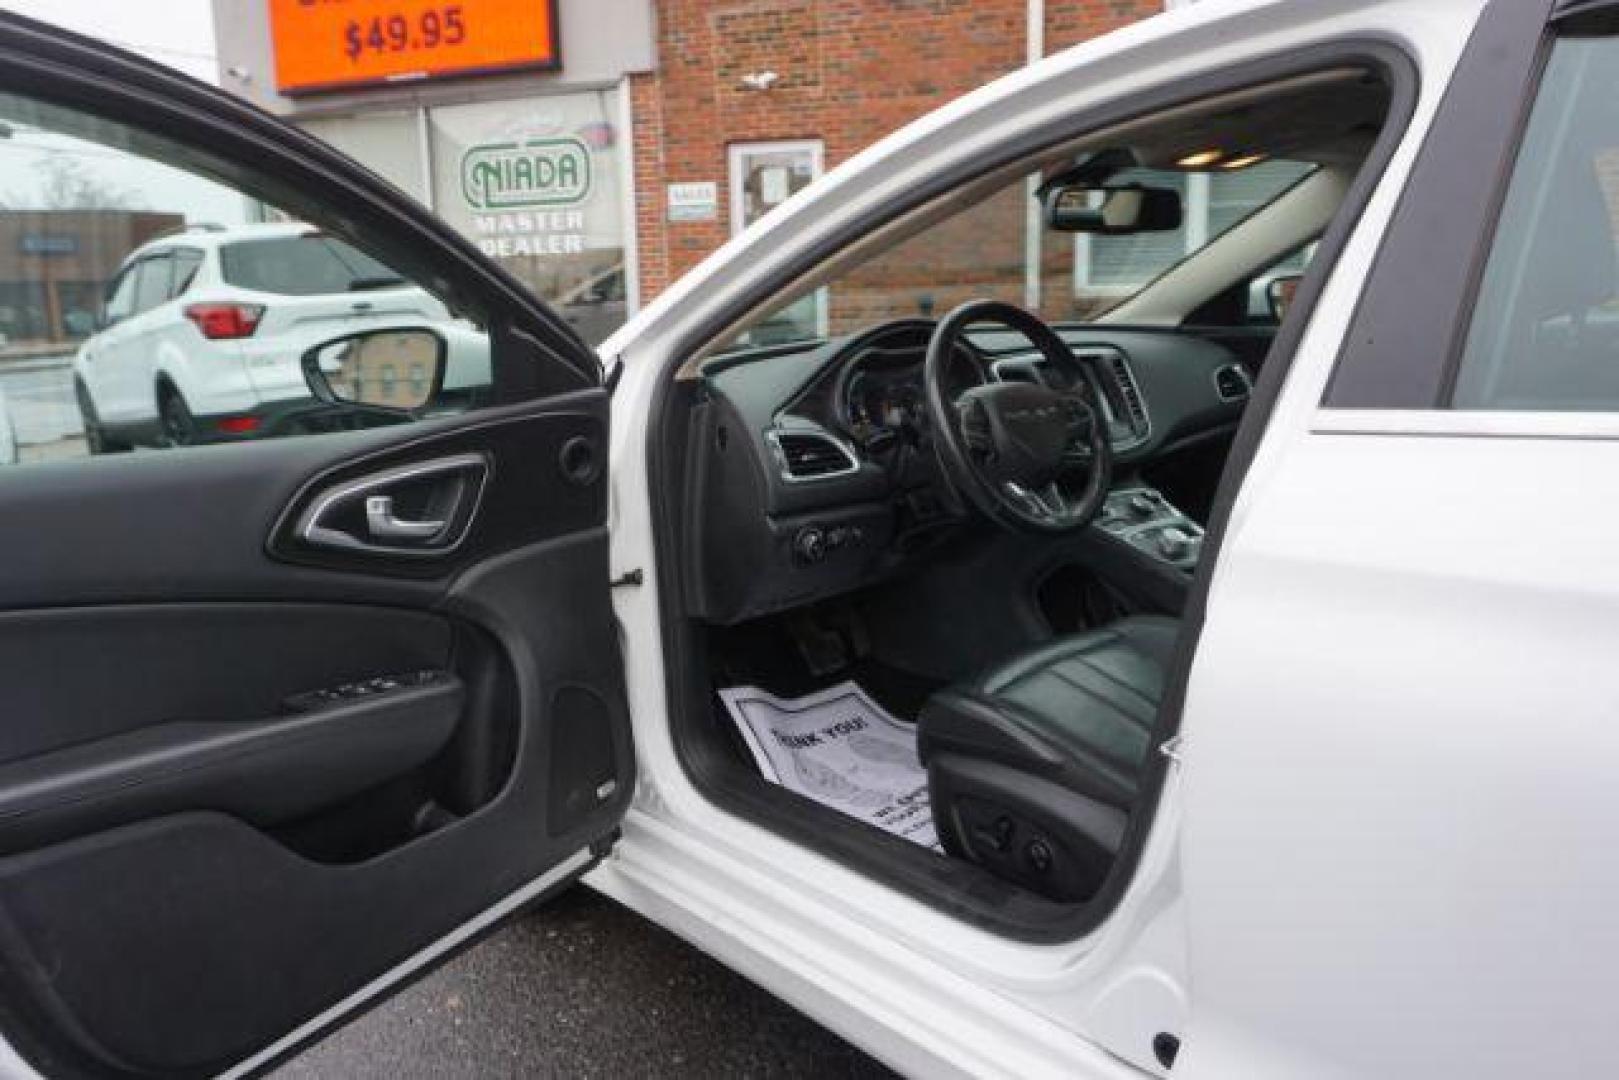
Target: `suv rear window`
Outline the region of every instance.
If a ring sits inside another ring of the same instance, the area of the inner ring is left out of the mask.
[[[285,295],[302,296],[349,292],[408,284],[392,270],[344,242],[331,237],[314,234],[235,242],[221,248],[221,271],[226,283],[242,288]]]

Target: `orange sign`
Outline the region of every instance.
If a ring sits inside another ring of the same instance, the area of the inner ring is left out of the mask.
[[[554,0],[269,0],[278,89],[289,94],[525,68],[555,68],[560,66]]]

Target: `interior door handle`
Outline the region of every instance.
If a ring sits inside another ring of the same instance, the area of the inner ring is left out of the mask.
[[[443,520],[424,520],[418,521],[404,520],[395,516],[393,510],[393,497],[388,495],[374,495],[366,498],[366,517],[369,530],[373,537],[384,540],[426,540],[434,537],[445,529],[447,522]]]
[[[333,487],[316,496],[300,514],[294,533],[303,544],[376,556],[419,558],[442,557],[457,549],[466,538],[475,519],[490,472],[490,463],[482,454],[469,453],[391,468]],[[399,517],[395,508],[401,505],[420,518]]]

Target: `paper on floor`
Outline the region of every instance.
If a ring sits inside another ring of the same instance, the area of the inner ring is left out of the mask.
[[[852,682],[846,682],[801,698],[780,698],[754,687],[722,688],[719,694],[766,778],[850,816],[934,850],[939,850],[928,793],[926,773],[918,759],[915,727],[894,719]]]

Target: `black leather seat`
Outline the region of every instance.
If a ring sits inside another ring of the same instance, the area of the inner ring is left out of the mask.
[[[1066,637],[994,667],[971,682],[936,693],[924,707],[919,726],[919,751],[928,768],[935,819],[945,850],[1060,900],[1085,899],[1098,887],[1116,851],[1152,747],[1152,733],[1178,631],[1177,621],[1158,617],[1131,617],[1095,631]]]

